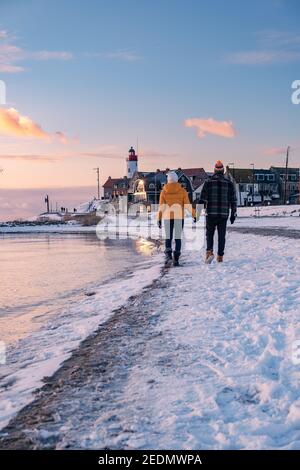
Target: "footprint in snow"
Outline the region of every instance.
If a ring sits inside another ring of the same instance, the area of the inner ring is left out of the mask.
[[[244,388],[237,388],[225,387],[218,393],[215,400],[217,404],[221,407],[225,407],[229,404],[233,402],[238,402],[242,404],[249,405],[256,405],[260,403],[260,399],[259,392],[254,388],[252,389],[248,388],[242,389]]]

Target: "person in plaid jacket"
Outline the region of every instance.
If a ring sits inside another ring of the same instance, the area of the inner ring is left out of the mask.
[[[224,176],[224,167],[222,162],[218,160],[215,165],[214,171],[214,175],[204,183],[201,193],[200,198],[205,204],[206,210],[206,238],[207,242],[206,263],[211,263],[214,257],[213,245],[215,229],[217,228],[218,234],[218,246],[217,261],[222,263],[224,254],[227,222],[229,216],[232,225],[236,218],[237,204],[236,193],[233,182]]]

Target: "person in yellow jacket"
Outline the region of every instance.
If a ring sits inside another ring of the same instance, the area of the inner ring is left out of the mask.
[[[178,181],[178,177],[176,171],[170,171],[167,175],[167,184],[163,187],[160,196],[158,215],[158,225],[160,229],[162,226],[162,220],[164,220],[165,236],[165,252],[166,258],[165,263],[168,267],[172,261],[172,245],[173,237],[175,240],[175,250],[173,254],[173,262],[174,266],[178,266],[181,252],[182,239],[182,232],[184,223],[185,209],[188,209],[196,222],[196,211],[192,208],[187,191],[184,189]]]

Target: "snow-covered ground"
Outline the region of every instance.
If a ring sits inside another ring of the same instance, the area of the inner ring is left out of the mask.
[[[265,206],[259,207],[261,206],[247,207],[238,207],[238,213],[239,217],[253,217],[257,216],[264,217],[276,217],[289,216],[293,216],[300,217],[300,205],[280,205],[278,206]]]
[[[220,449],[264,449],[269,448],[300,449],[300,363],[294,364],[292,349],[295,341],[300,339],[300,242],[287,243],[283,238],[270,239],[256,236],[231,233],[228,242],[227,253],[224,264],[204,265],[200,257],[188,254],[184,258],[183,268],[170,270],[167,276],[168,288],[163,291],[162,296],[153,308],[153,314],[160,314],[161,320],[157,326],[158,338],[146,346],[142,366],[132,370],[126,386],[120,420],[136,432],[125,441],[128,447],[199,449],[203,448]],[[98,420],[99,445],[101,441],[101,424]],[[118,446],[118,440],[112,443]]]
[[[281,237],[269,237],[229,232],[224,264],[203,264],[204,248],[201,244],[195,251],[188,244],[182,257],[183,267],[169,270],[163,279],[164,288],[155,291],[155,297],[141,299],[150,325],[155,317],[154,335],[134,336],[119,341],[123,349],[121,358],[122,374],[112,374],[111,400],[101,393],[101,373],[89,378],[89,383],[74,386],[71,406],[75,411],[64,415],[66,404],[57,403],[57,420],[53,423],[42,423],[36,434],[41,446],[48,444],[44,436],[57,436],[57,448],[68,446],[86,448],[231,449],[300,449],[300,360],[295,355],[294,349],[300,339],[300,241]],[[96,296],[89,298],[73,312],[67,312],[53,328],[40,332],[39,357],[24,342],[24,354],[14,358],[18,367],[7,371],[1,398],[0,413],[2,426],[26,403],[32,400],[32,391],[39,386],[44,375],[50,375],[82,340],[129,298],[160,275],[160,258],[154,257],[147,269],[139,271],[123,281],[116,280],[108,292],[105,285]],[[300,216],[255,217],[238,218],[235,227],[275,227],[300,230]],[[50,340],[56,348],[49,348],[47,334],[56,336]],[[141,349],[132,363],[126,359]],[[203,218],[198,224],[204,240]],[[187,222],[185,231],[190,232],[194,226]],[[151,222],[155,228],[155,217]]]
[[[224,264],[203,264],[204,251],[185,251],[181,268],[171,268],[162,279],[161,286],[145,294],[131,307],[131,314],[128,327],[114,325],[114,339],[108,330],[104,353],[101,348],[106,332],[99,333],[98,351],[90,357],[85,352],[84,371],[78,376],[76,370],[80,365],[80,354],[63,376],[54,396],[45,400],[46,410],[41,409],[36,423],[29,421],[26,425],[25,433],[39,449],[49,446],[81,448],[176,449],[300,449],[300,361],[293,348],[300,339],[300,241],[277,237],[271,238],[230,232]],[[134,279],[128,285],[133,290]],[[28,387],[31,381],[26,373]],[[125,299],[117,299],[119,304]]]
[[[271,227],[276,228],[287,229],[300,230],[300,217],[262,217],[254,218],[250,217],[244,218],[238,217],[234,223],[233,227],[255,227],[260,228]]]
[[[27,233],[72,233],[70,234],[77,233],[95,233],[95,226],[83,226],[78,223],[69,223],[67,224],[35,225],[4,225],[0,226],[0,236],[2,232],[4,234],[10,233],[15,234],[22,233],[26,234]]]
[[[93,296],[87,297],[71,308],[67,308],[58,315],[51,316],[51,320],[45,323],[44,326],[18,342],[17,347],[13,346],[6,351],[7,365],[0,365],[0,429],[7,424],[14,414],[33,399],[32,393],[41,386],[43,377],[52,375],[58,369],[62,362],[68,358],[73,350],[77,348],[81,341],[98,328],[100,324],[107,320],[115,309],[125,304],[130,296],[135,295],[160,275],[160,266],[154,254],[151,258],[138,264],[135,271],[130,271],[104,283],[99,287]]]
[[[242,207],[238,208],[238,217],[234,226],[247,227],[271,227],[292,228],[296,230],[300,230],[300,205],[294,205],[290,206],[268,206],[260,207],[258,212],[252,207]],[[40,225],[13,225],[9,224],[0,226],[0,233],[74,233],[93,233],[97,230],[95,226],[83,226],[79,223],[75,221],[70,221],[66,224]],[[134,219],[127,220],[126,215],[120,214],[118,221],[123,228],[123,232],[127,232],[128,224],[129,224],[129,232],[133,232],[130,229],[135,223]],[[154,228],[154,235],[156,231],[156,213],[151,213],[151,223]],[[186,218],[186,226],[191,228],[191,218]],[[109,230],[119,231],[119,227],[112,226]],[[200,221],[199,225],[204,225],[203,216]],[[144,220],[144,224],[147,220],[147,216]]]

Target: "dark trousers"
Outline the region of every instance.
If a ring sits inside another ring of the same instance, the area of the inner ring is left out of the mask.
[[[224,253],[226,234],[227,218],[208,216],[206,218],[206,233],[207,247],[207,251],[212,251],[213,249],[215,229],[217,228],[218,234],[218,255],[223,257]]]
[[[175,249],[174,253],[178,256],[180,256],[182,243],[182,240],[181,240],[184,223],[184,219],[172,219],[168,220],[164,220],[165,236],[165,254],[172,254],[172,245],[173,237],[175,240]]]

